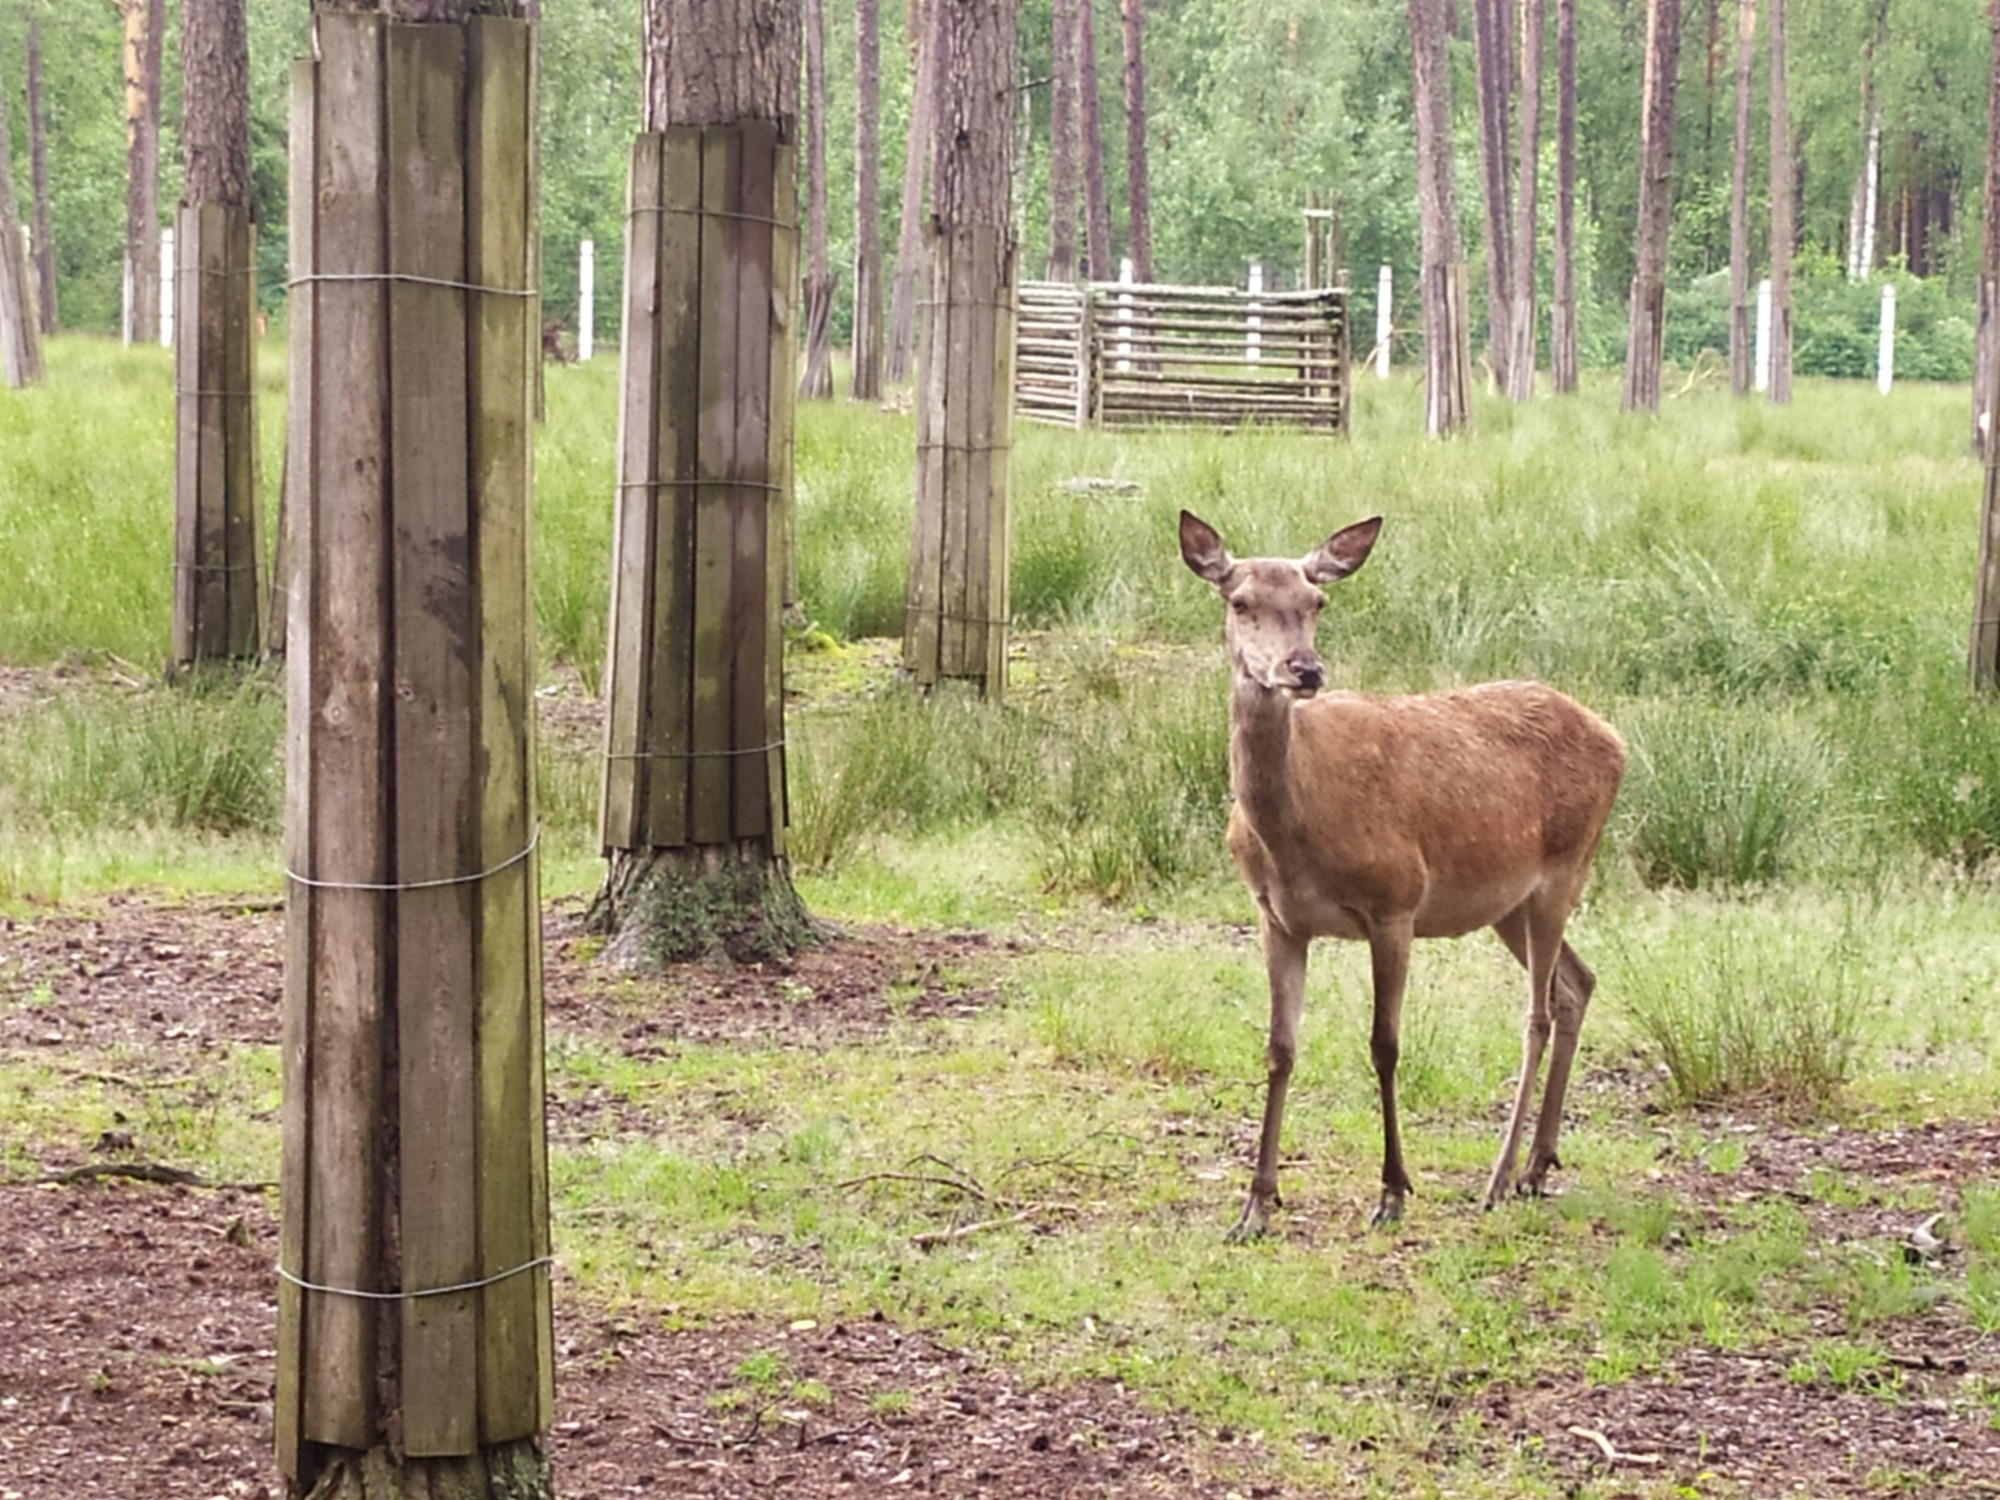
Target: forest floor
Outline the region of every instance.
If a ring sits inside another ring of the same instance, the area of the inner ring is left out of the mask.
[[[275,1096],[229,1079],[246,1059],[266,1085],[277,1036],[282,916],[265,904],[117,898],[0,920],[0,1053],[13,1071],[0,1217],[0,1498],[149,1497],[269,1496],[276,1198],[265,1183],[153,1183],[118,1174],[182,1159],[184,1116],[246,1097],[268,1128]],[[690,1316],[683,1308],[601,1297],[559,1277],[559,1421],[550,1439],[565,1495],[807,1496],[912,1492],[1006,1497],[1312,1495],[1260,1452],[1266,1436],[1207,1425],[1104,1379],[1035,1380],[998,1358],[872,1314],[833,1320]],[[1442,1423],[1427,1455],[1441,1466],[1532,1460],[1571,1494],[2000,1493],[2000,1441],[1990,1403],[2000,1384],[2000,1334],[1979,1332],[1943,1297],[1887,1322],[1863,1368],[1814,1365],[1814,1340],[1728,1353],[1691,1342],[1655,1367],[1619,1380],[1554,1369],[1528,1382],[1488,1381],[1472,1368],[1421,1397]],[[548,1009],[552,1040],[591,1039],[638,1060],[690,1043],[810,1049],[962,1024],[999,996],[1011,945],[978,934],[856,929],[791,966],[634,981],[596,973],[568,902],[549,911]],[[1673,1160],[1660,1176],[1694,1216],[1720,1221],[1764,1200],[1797,1207],[1818,1240],[1896,1249],[1911,1226],[1910,1187],[1989,1177],[2000,1160],[2000,1120],[1828,1136],[1770,1120],[1734,1127],[1747,1145],[1731,1171]],[[556,1075],[550,1126],[554,1142],[663,1129],[642,1098]],[[85,1091],[95,1110],[23,1097],[39,1080]],[[1837,1335],[1841,1313],[1829,1306],[1809,1319]],[[1598,1077],[1597,1090],[1630,1092],[1626,1080]]]

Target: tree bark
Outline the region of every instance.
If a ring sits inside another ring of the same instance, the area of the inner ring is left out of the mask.
[[[1771,0],[1769,14],[1771,55],[1769,85],[1770,107],[1771,289],[1770,374],[1768,397],[1773,404],[1789,404],[1792,387],[1792,324],[1791,279],[1795,235],[1794,216],[1795,162],[1793,156],[1787,93],[1786,0]]]
[[[1051,46],[1051,127],[1049,252],[1044,273],[1051,281],[1072,282],[1078,278],[1078,191],[1080,144],[1078,65],[1078,0],[1053,0]]]
[[[27,91],[35,277],[39,291],[38,306],[40,332],[54,334],[59,326],[50,197],[47,118],[44,100],[40,23],[37,14],[30,12],[26,41]]]
[[[158,225],[158,150],[164,21],[163,0],[123,0],[125,22],[125,89],[127,132],[127,183],[126,272],[130,282],[130,313],[125,332],[128,342],[152,342],[159,332]]]
[[[2000,419],[2000,411],[1996,411],[1996,367],[2000,367],[2000,0],[1988,0],[1987,13],[1989,32],[1989,92],[1987,145],[1983,185],[1982,236],[1972,418],[1973,451],[1986,452],[1993,427]]]
[[[886,358],[886,380],[897,385],[908,379],[915,322],[915,285],[923,263],[922,229],[932,130],[937,94],[936,33],[941,20],[942,0],[919,0],[919,32],[911,108],[905,145],[905,161],[895,269],[890,298]]]
[[[761,370],[774,388],[789,389],[787,324],[776,301],[782,246],[761,224],[782,200],[783,147],[798,135],[801,0],[644,0],[645,131],[710,126],[699,151],[700,201],[745,205],[700,221],[703,248],[688,317],[637,278],[680,274],[660,241],[650,263],[634,259],[637,236],[627,239],[627,318],[646,308],[651,328],[647,346],[625,341],[607,714],[613,720],[600,835],[609,866],[586,920],[614,962],[644,968],[715,955],[753,962],[790,952],[813,939],[811,923],[791,884],[784,850],[781,590],[782,506],[787,505],[791,410],[758,400]],[[698,338],[720,320],[735,327],[733,357],[718,366]],[[649,158],[669,168],[642,191],[661,194],[676,172],[672,133]],[[711,377],[726,384],[734,423],[711,421]],[[733,266],[710,273],[709,236],[719,233]],[[634,201],[640,198],[644,139],[634,153]],[[763,264],[774,281],[768,293],[753,279]],[[671,373],[700,370],[695,384]]]
[[[1520,61],[1521,92],[1517,165],[1519,180],[1515,199],[1516,211],[1512,257],[1513,283],[1510,296],[1511,342],[1507,363],[1509,397],[1523,403],[1533,396],[1537,322],[1535,315],[1535,276],[1538,223],[1538,176],[1542,82],[1541,58],[1546,0],[1520,0],[1521,38]]]
[[[824,8],[825,0],[804,0],[807,101],[808,183],[807,212],[809,246],[807,276],[804,287],[806,341],[799,393],[807,399],[829,399],[832,394],[832,321],[834,282],[829,253],[826,133],[828,120]]]
[[[1128,234],[1136,281],[1144,285],[1154,280],[1151,236],[1147,136],[1146,76],[1143,58],[1143,0],[1122,0],[1123,78],[1127,140]]]
[[[1640,185],[1622,408],[1629,412],[1655,413],[1659,410],[1664,308],[1664,278],[1672,205],[1672,152],[1681,19],[1680,0],[1648,0],[1643,103],[1642,107]]]
[[[1104,156],[1093,0],[1074,0],[1077,17],[1078,117],[1082,148],[1082,169],[1085,203],[1087,265],[1084,273],[1090,280],[1114,279],[1117,269],[1112,250],[1108,200],[1104,175]]]
[[[1752,310],[1750,304],[1748,197],[1748,162],[1756,0],[1740,0],[1735,78],[1735,121],[1732,166],[1730,235],[1730,374],[1732,394],[1739,397],[1750,395],[1754,386]]]
[[[248,52],[244,0],[182,0],[181,57],[183,100],[184,202],[213,203],[246,209],[250,207],[250,141]]]
[[[1574,216],[1576,164],[1575,0],[1557,0],[1557,67],[1558,85],[1557,154],[1557,216],[1554,230],[1552,295],[1551,366],[1553,389],[1560,394],[1575,393],[1578,383],[1578,358],[1574,269]]]
[[[17,388],[40,381],[43,373],[36,300],[22,242],[22,237],[12,174],[11,143],[4,105],[0,105],[0,385]]]
[[[856,0],[856,72],[855,221],[852,399],[859,401],[880,401],[882,391],[882,348],[883,330],[880,180],[880,101],[879,0]]]
[[[1496,388],[1510,389],[1507,371],[1512,338],[1511,290],[1513,285],[1512,202],[1509,152],[1510,82],[1505,66],[1506,0],[1473,0],[1476,90],[1478,97],[1478,128],[1487,247],[1488,317],[1488,363]]]
[[[1462,317],[1464,293],[1453,178],[1450,82],[1445,47],[1444,0],[1408,0],[1412,41],[1413,85],[1422,254],[1421,293],[1425,331],[1426,375],[1426,429],[1430,436],[1444,436],[1470,427],[1469,332]]]

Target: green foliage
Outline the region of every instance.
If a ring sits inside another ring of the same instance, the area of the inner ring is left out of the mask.
[[[1970,697],[1957,674],[1938,670],[1927,675],[1915,692],[1868,727],[1869,762],[1886,786],[1889,816],[1926,853],[1967,870],[1981,868],[2000,848],[2000,704]]]

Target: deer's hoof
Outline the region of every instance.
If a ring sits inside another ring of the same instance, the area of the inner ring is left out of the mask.
[[[1392,1228],[1402,1220],[1404,1205],[1403,1194],[1386,1188],[1369,1220],[1369,1228],[1374,1231]]]
[[[1253,1191],[1238,1220],[1225,1236],[1225,1242],[1232,1245],[1252,1243],[1267,1236],[1269,1232],[1269,1211],[1276,1198],[1275,1194],[1268,1197]]]

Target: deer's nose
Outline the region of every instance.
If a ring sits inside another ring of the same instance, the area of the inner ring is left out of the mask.
[[[1318,691],[1324,684],[1326,675],[1324,666],[1317,658],[1300,656],[1292,659],[1289,665],[1299,688],[1308,691]]]

